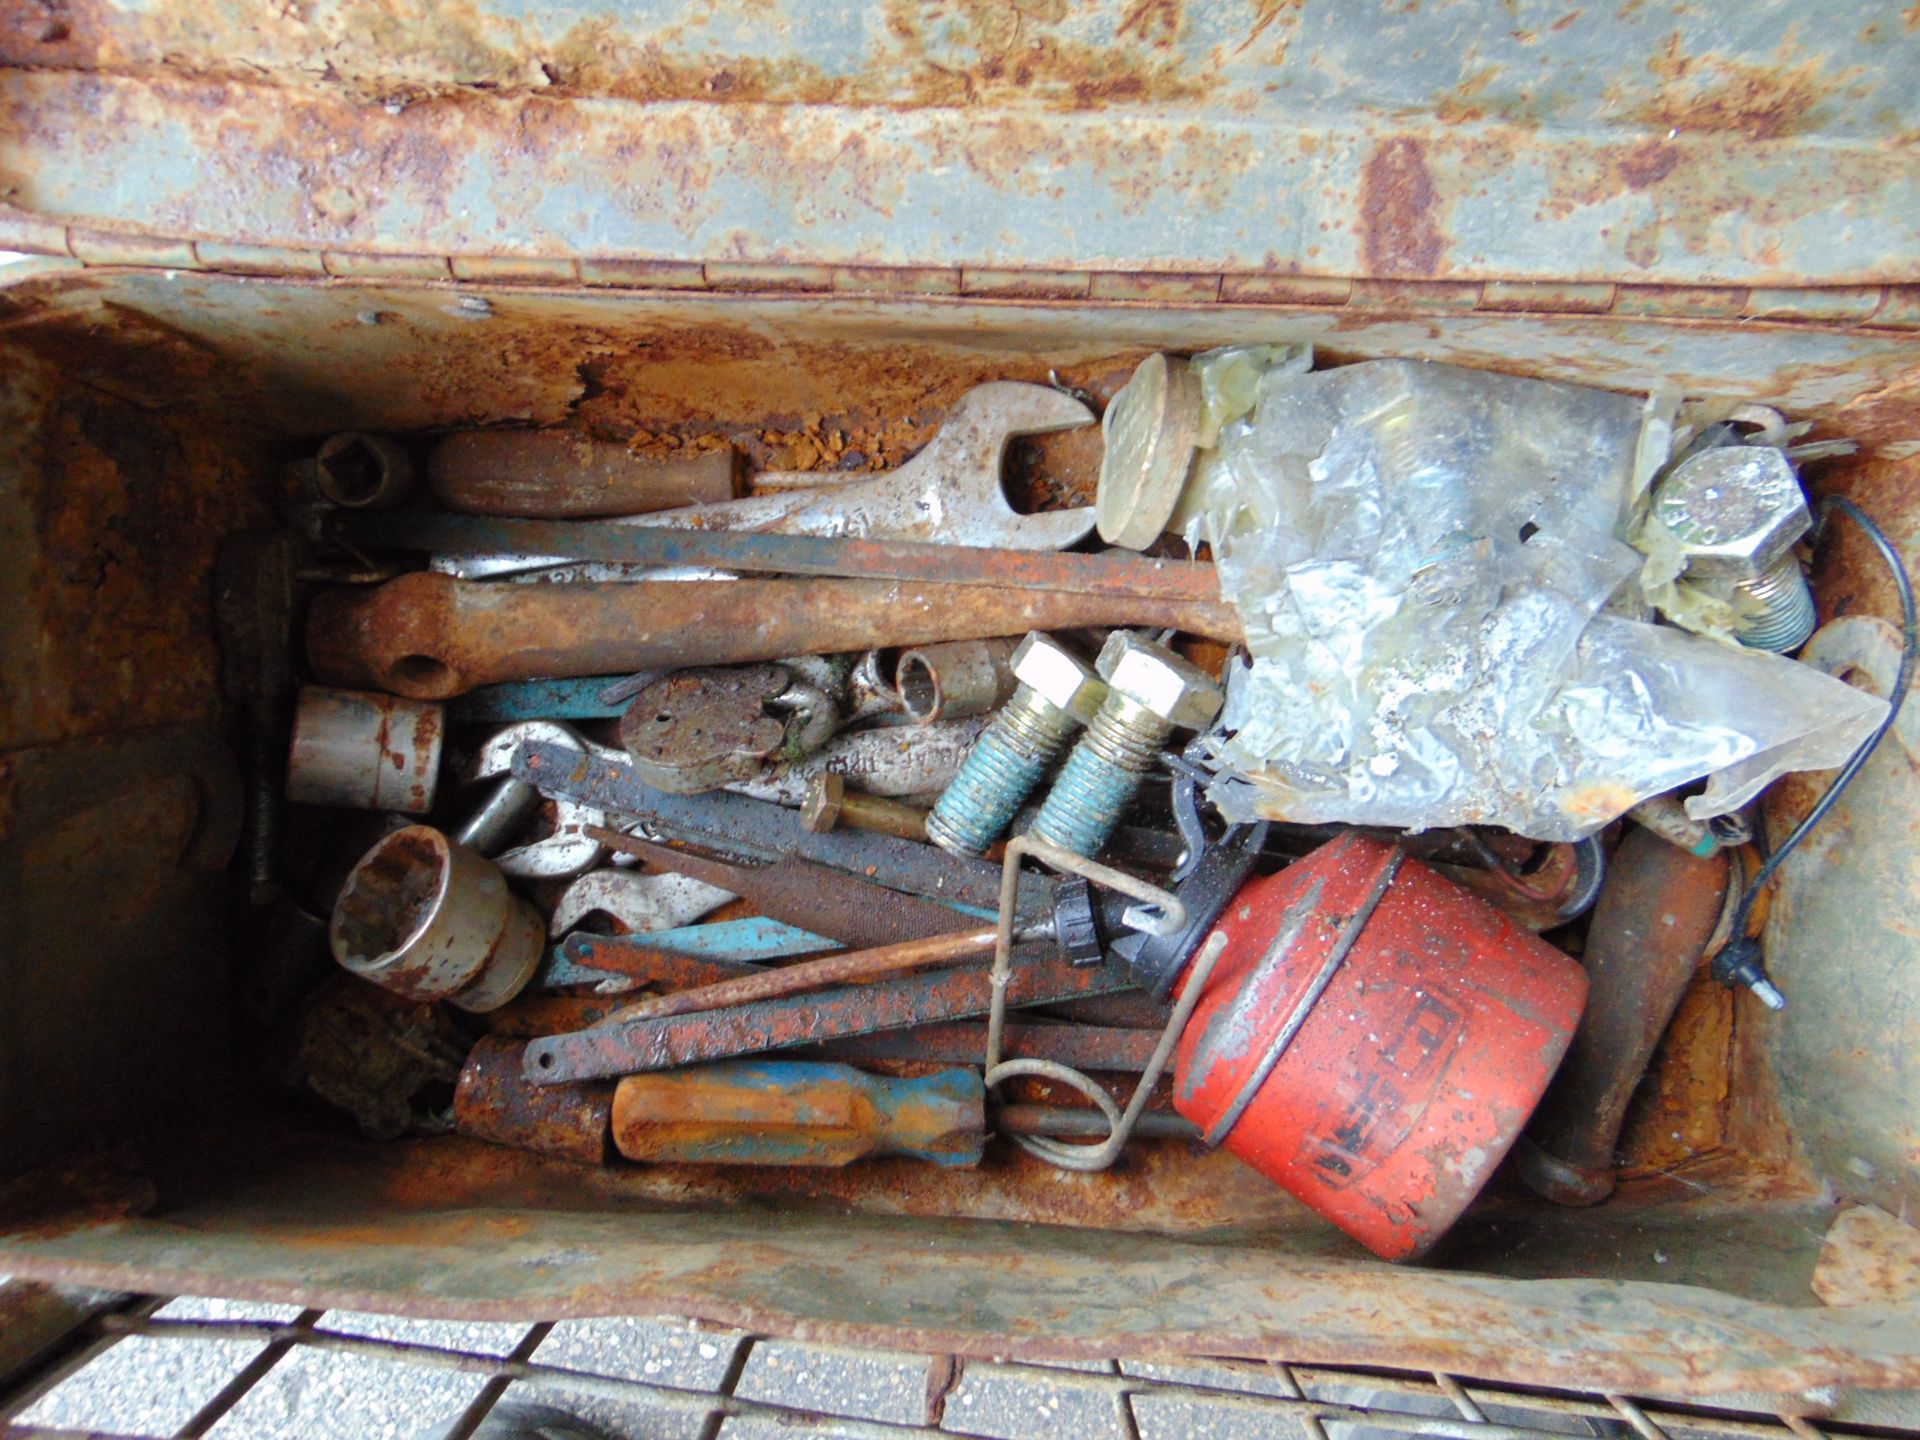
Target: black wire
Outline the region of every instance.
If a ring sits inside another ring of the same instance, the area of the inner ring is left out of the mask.
[[[1916,617],[1915,589],[1900,555],[1874,520],[1849,499],[1831,496],[1821,504],[1819,527],[1823,532],[1833,512],[1843,513],[1864,531],[1879,553],[1895,584],[1901,605],[1903,646],[1899,670],[1889,700],[1888,712],[1880,724],[1847,761],[1821,798],[1757,871],[1742,896],[1731,927],[1731,943],[1737,945],[1745,937],[1753,904],[1781,865],[1834,806],[1894,725],[1905,702],[1920,653],[1920,621]]]

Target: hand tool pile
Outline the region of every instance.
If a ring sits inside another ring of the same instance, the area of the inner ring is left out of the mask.
[[[1729,824],[1710,829],[1651,801],[1617,880],[1605,874],[1617,833],[1557,844],[1472,825],[1412,832],[1224,819],[1208,800],[1226,671],[1244,630],[1210,563],[1087,549],[1093,508],[1017,514],[1001,491],[1011,440],[1093,422],[1085,404],[1051,387],[996,381],[965,394],[931,443],[899,470],[878,476],[742,474],[728,452],[660,463],[572,433],[481,431],[441,437],[422,466],[432,501],[416,497],[409,451],[383,437],[335,436],[311,463],[307,538],[351,578],[310,596],[284,785],[321,857],[266,917],[249,981],[256,1017],[298,1037],[286,1073],[381,1137],[446,1130],[589,1164],[841,1165],[877,1156],[1104,1170],[1132,1143],[1222,1146],[1390,1260],[1424,1255],[1514,1147],[1571,1044],[1582,1098],[1549,1106],[1524,1151],[1528,1178],[1559,1198],[1601,1199],[1624,1105],[1685,979],[1726,924]],[[1646,943],[1674,952],[1644,993],[1632,1041],[1576,1042],[1589,976],[1568,953],[1605,882],[1592,954],[1643,932],[1648,892],[1685,888],[1689,922]],[[1128,506],[1129,544],[1157,541],[1172,504],[1143,529]]]

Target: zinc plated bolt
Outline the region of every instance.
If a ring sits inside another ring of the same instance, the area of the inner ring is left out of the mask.
[[[1688,582],[1741,607],[1734,634],[1743,645],[1779,653],[1796,651],[1812,633],[1817,619],[1811,591],[1792,548],[1811,528],[1812,518],[1797,475],[1784,451],[1771,446],[1731,445],[1707,449],[1684,460],[1661,482],[1654,501],[1656,516],[1681,544]]]
[[[1222,691],[1212,678],[1165,647],[1130,632],[1115,631],[1096,660],[1096,671],[1109,682],[1108,696],[1069,757],[1031,829],[1030,835],[1090,859],[1104,846],[1168,738],[1177,729],[1200,729],[1210,723],[1222,704]]]
[[[960,770],[927,818],[927,838],[951,853],[981,855],[1004,830],[1071,739],[1074,729],[1094,716],[1107,696],[1107,685],[1077,658],[1046,635],[1032,631],[1015,647],[1010,666],[1020,685],[978,739]]]

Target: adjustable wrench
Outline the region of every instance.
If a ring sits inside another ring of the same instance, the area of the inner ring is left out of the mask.
[[[756,478],[772,493],[623,517],[608,524],[919,540],[965,546],[1025,550],[1058,550],[1073,545],[1093,531],[1092,507],[1024,515],[1011,508],[1002,489],[1004,458],[1011,439],[1089,425],[1095,417],[1084,403],[1048,386],[1000,380],[978,385],[961,397],[930,444],[895,471],[834,485],[794,484],[803,477],[771,471]],[[435,559],[434,568],[466,579],[566,565],[562,558],[525,555],[445,555]]]

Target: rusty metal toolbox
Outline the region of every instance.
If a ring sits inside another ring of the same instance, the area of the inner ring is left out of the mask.
[[[821,438],[889,458],[916,446],[971,383],[1056,376],[1105,398],[1148,350],[1310,340],[1327,358],[1428,357],[1615,388],[1759,399],[1863,446],[1824,474],[1913,547],[1920,457],[1920,43],[1912,12],[1818,2],[1760,7],[1266,3],[751,5],[305,4],[0,2],[0,268],[0,1236],[0,1274],[83,1284],[495,1318],[670,1312],[790,1333],[1026,1357],[1176,1352],[1381,1365],[1725,1403],[1743,1395],[1844,1421],[1872,1392],[1920,1387],[1920,1290],[1824,1304],[1810,1284],[1816,1258],[1870,1264],[1872,1235],[1829,1229],[1853,1202],[1920,1213],[1920,952],[1908,909],[1920,869],[1920,714],[1904,722],[1773,897],[1767,962],[1795,999],[1780,1017],[1706,984],[1689,995],[1627,1134],[1628,1180],[1607,1206],[1568,1212],[1504,1191],[1472,1214],[1439,1266],[1377,1264],[1228,1156],[1152,1141],[1112,1176],[1073,1176],[1008,1159],[971,1173],[880,1161],[839,1172],[588,1171],[451,1137],[377,1145],[322,1138],[233,1077],[226,858],[242,806],[213,626],[215,554],[225,536],[266,523],[276,467],[325,433],[509,421],[668,437],[724,425],[769,463],[818,464]],[[1824,543],[1815,570],[1822,619],[1857,617],[1836,668],[1883,689],[1898,651],[1892,595],[1856,534]],[[1098,460],[1096,435],[1045,441],[1048,473],[1085,487]],[[1805,779],[1777,787],[1773,819],[1790,823],[1819,790]]]

